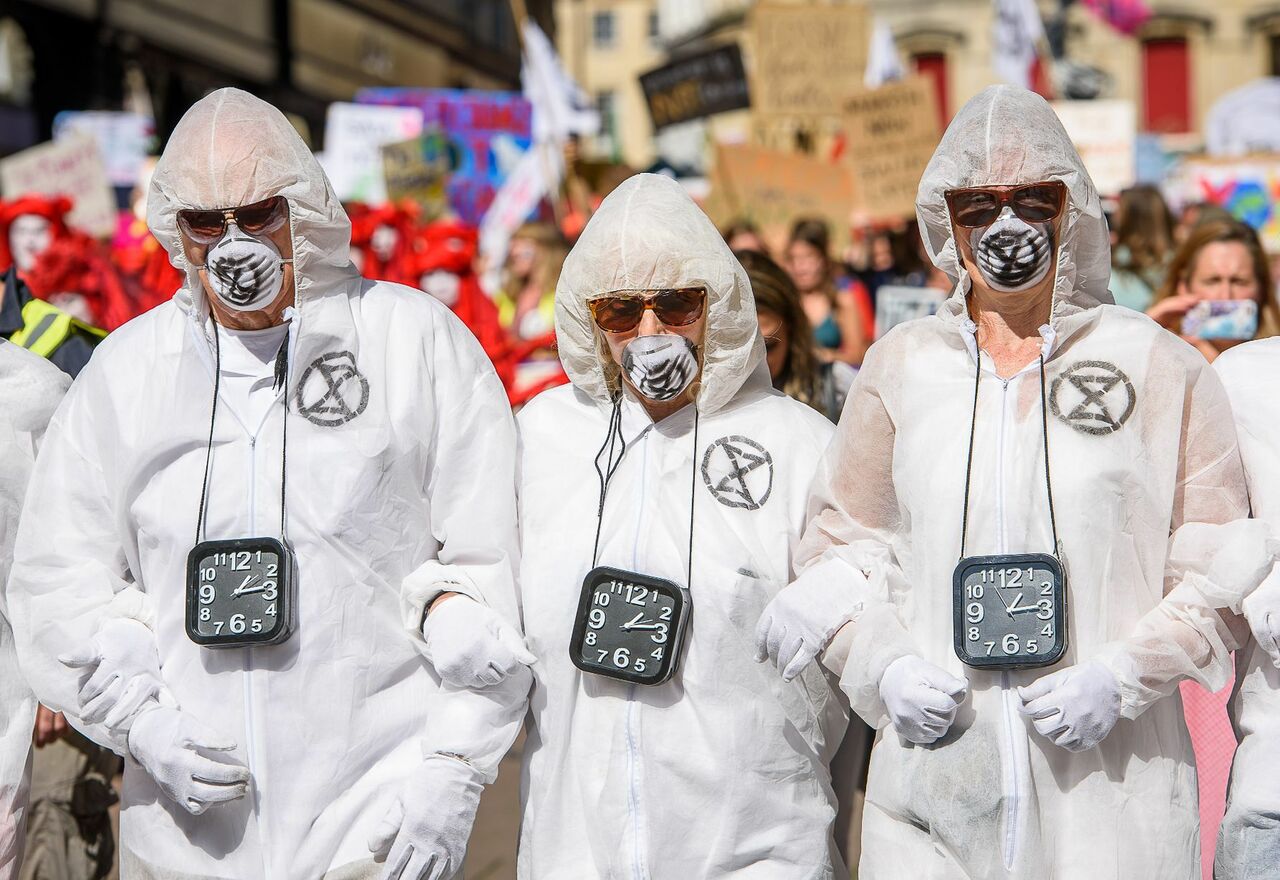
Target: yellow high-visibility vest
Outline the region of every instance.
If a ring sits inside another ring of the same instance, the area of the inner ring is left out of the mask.
[[[103,339],[107,332],[77,319],[45,301],[33,298],[22,309],[24,326],[10,337],[9,341],[48,359],[77,328]]]

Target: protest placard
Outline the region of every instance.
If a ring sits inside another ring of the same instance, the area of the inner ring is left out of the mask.
[[[409,140],[381,146],[381,152],[385,187],[388,199],[394,201],[410,200],[423,206],[425,219],[432,219],[444,213],[448,206],[444,185],[455,161],[451,156],[450,144],[437,128]]]
[[[154,120],[149,116],[135,113],[112,111],[62,111],[55,116],[53,124],[53,139],[60,142],[75,133],[88,134],[97,143],[111,184],[116,187],[132,187],[137,185],[144,161],[155,149],[156,134]]]
[[[895,326],[908,321],[934,314],[947,297],[947,292],[935,288],[892,285],[882,285],[876,292],[875,335],[878,340]]]
[[[843,104],[849,95],[862,86],[870,38],[869,14],[864,4],[830,6],[761,4],[752,11],[753,60],[750,83],[754,138],[759,145],[774,149],[799,149],[824,155],[840,130]]]
[[[1234,216],[1255,229],[1267,251],[1272,254],[1280,254],[1280,154],[1267,154],[1234,159],[1193,158],[1184,160],[1166,180],[1163,189],[1172,206],[1176,211],[1190,204],[1204,202],[1222,206]]]
[[[720,145],[717,149],[717,161],[712,180],[712,199],[708,211],[715,221],[722,224],[733,218],[744,218],[756,224],[769,247],[776,253],[782,253],[793,221],[801,217],[817,217],[827,221],[831,229],[833,246],[839,251],[848,242],[849,216],[853,198],[849,169],[841,165],[803,155],[773,151],[746,145]]]
[[[73,208],[67,219],[69,224],[97,237],[110,236],[115,230],[117,219],[116,201],[96,141],[84,133],[74,133],[61,140],[38,145],[0,160],[0,190],[5,198],[12,199],[27,194],[64,195],[72,200]]]
[[[641,75],[640,80],[656,131],[666,126],[723,112],[748,107],[750,103],[747,82],[740,49],[736,43],[718,47],[707,52],[675,61]]]
[[[872,219],[900,219],[914,216],[916,196],[920,178],[938,143],[938,121],[933,86],[923,77],[913,77],[874,88],[857,87],[844,103],[846,142],[844,156],[851,169],[858,210]]]
[[[1099,193],[1105,196],[1116,196],[1122,190],[1134,184],[1136,177],[1136,110],[1132,100],[1101,100],[1059,101],[1052,105],[1083,161]]]
[[[386,200],[381,147],[388,144],[406,141],[419,135],[423,128],[423,113],[417,108],[378,106],[342,103],[329,104],[326,119],[324,167],[340,200],[378,204]]]

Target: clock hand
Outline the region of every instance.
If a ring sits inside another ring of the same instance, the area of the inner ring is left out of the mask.
[[[1006,611],[1012,619],[1012,615],[1013,616],[1008,603],[1004,600],[999,588],[995,587],[995,592],[997,596],[1000,600]],[[1022,594],[1019,594],[1018,599],[1020,600]]]
[[[632,619],[621,626],[622,631],[639,630],[657,630],[661,625],[657,623],[642,623],[638,622],[643,618],[643,611],[635,615]]]
[[[233,598],[243,595],[259,592],[263,592],[265,589],[265,584],[240,590],[233,594]]]
[[[257,579],[258,575],[250,574],[251,575],[246,575],[240,586],[235,589],[231,595],[233,598],[247,592],[251,592],[251,590],[247,589],[248,585]]]
[[[1036,611],[1040,610],[1040,606],[1037,604],[1023,606],[1019,605],[1017,601],[1015,601],[1014,606],[1009,609],[1011,613],[1018,613],[1028,611]],[[1020,594],[1019,599],[1022,598]]]

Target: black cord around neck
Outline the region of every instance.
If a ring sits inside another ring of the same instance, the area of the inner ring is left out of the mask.
[[[973,405],[970,435],[967,454],[960,558],[965,558],[966,554],[969,505],[978,405],[978,398],[981,374],[981,352],[975,333],[975,375]],[[1053,554],[1056,559],[1059,553],[1059,545],[1050,474],[1047,413],[1048,409],[1044,357],[1042,352],[1039,357],[1039,374],[1041,391],[1043,443],[1046,486],[1053,543]]]

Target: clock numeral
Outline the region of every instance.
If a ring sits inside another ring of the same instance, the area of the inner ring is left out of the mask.
[[[1049,581],[1044,581],[1040,586],[1039,592],[1041,596],[1051,596],[1053,591],[1053,584]]]
[[[247,551],[230,552],[231,562],[231,570],[236,571],[246,571],[250,569],[251,552]]]
[[[984,605],[977,601],[973,601],[968,604],[966,611],[970,623],[980,623],[983,619],[985,615]]]
[[[601,606],[609,606],[612,597],[607,593],[598,592],[594,594],[594,603]]]
[[[650,656],[656,660],[661,661],[664,655],[664,647],[660,647],[651,652]]]
[[[619,648],[615,650],[612,658],[613,664],[620,669],[628,667],[631,652],[626,648]]]
[[[251,621],[251,625],[250,625],[252,633],[260,633],[262,630],[262,621],[256,618]]]
[[[988,568],[983,568],[981,571],[981,583],[983,584],[995,582],[995,572]]]
[[[1053,627],[1052,623],[1046,623],[1039,633],[1042,635],[1051,638],[1054,636]]]
[[[200,609],[200,613],[199,618],[202,621],[209,621],[211,618],[211,608],[205,607]]]
[[[217,573],[216,567],[209,566],[211,567],[202,567],[200,571],[201,581],[215,581]]]
[[[1054,615],[1053,604],[1050,599],[1043,599],[1038,602],[1038,609],[1036,617],[1042,620],[1048,620],[1052,619]]]
[[[241,634],[245,632],[246,626],[246,618],[244,614],[233,614],[228,622],[229,631],[234,634]]]
[[[599,654],[598,658],[598,662],[603,663],[605,659],[608,654],[608,651],[604,649],[597,649]]]
[[[597,642],[597,634],[593,631],[588,631],[585,635],[584,641],[587,646],[594,646]]]
[[[276,616],[276,606],[274,602],[267,606],[264,612],[267,615],[272,616]]]
[[[978,627],[973,626],[968,629],[968,639],[972,641],[978,641],[980,638],[980,632]]]
[[[660,609],[659,614],[659,619],[663,621],[670,621],[673,612],[673,608],[669,606],[665,606]]]
[[[269,563],[266,567],[266,577],[276,577],[278,570],[278,565],[275,563]]]
[[[1038,652],[1038,643],[1036,639],[1029,639],[1026,643],[1026,651],[1030,653],[1034,653]]]
[[[966,599],[982,599],[984,595],[985,589],[981,583],[974,584],[970,584],[966,585]]]
[[[202,584],[199,589],[199,599],[202,604],[210,604],[216,599],[216,592],[215,587],[211,584]]]
[[[659,623],[658,628],[651,637],[653,642],[659,644],[663,644],[667,642],[668,629],[666,623]]]
[[[634,605],[643,606],[649,593],[649,589],[642,586],[628,585],[626,601]]]
[[[986,656],[991,656],[996,643],[993,641],[985,641],[986,652]]]
[[[267,581],[269,582],[264,582],[269,586],[265,586],[262,597],[264,601],[270,602],[276,600],[278,594],[275,582]]]
[[[222,621],[214,621],[215,634],[220,634],[225,622]]]
[[[646,665],[646,661],[642,658],[637,658],[633,665],[633,670],[638,673],[645,671]]]
[[[1016,633],[1009,633],[1004,636],[1001,646],[1005,654],[1014,654],[1019,652],[1019,642]]]
[[[600,608],[593,608],[589,614],[589,626],[597,630],[605,626],[606,618],[604,610]]]

